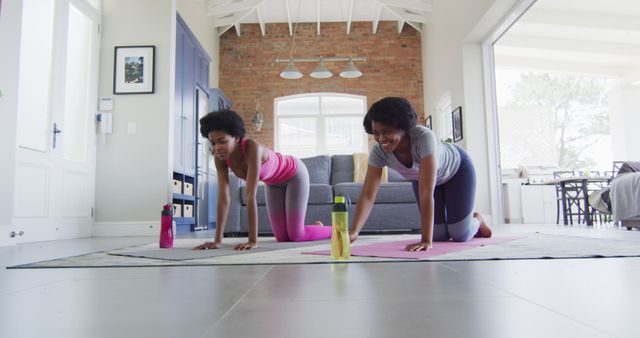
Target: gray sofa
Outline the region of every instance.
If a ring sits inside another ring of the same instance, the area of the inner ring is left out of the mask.
[[[311,184],[305,224],[313,224],[317,219],[326,224],[331,224],[331,211],[334,196],[341,195],[348,196],[352,203],[349,207],[349,220],[351,224],[355,211],[355,207],[361,192],[362,184],[353,182],[354,163],[352,155],[335,155],[331,156],[322,155],[313,157],[300,159],[308,168]],[[364,227],[363,232],[386,232],[391,231],[404,232],[421,230],[419,212],[410,182],[406,182],[404,178],[393,170],[389,168],[389,183],[382,183],[378,192],[373,210]],[[230,173],[231,204],[225,231],[226,235],[245,234],[248,230],[247,225],[246,196],[244,182]],[[272,234],[265,203],[264,185],[260,184],[257,195],[259,234]]]

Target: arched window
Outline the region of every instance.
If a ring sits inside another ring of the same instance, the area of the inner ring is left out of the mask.
[[[367,138],[362,123],[366,110],[366,97],[362,96],[333,93],[313,93],[275,98],[275,147],[277,151],[299,157],[307,157],[322,154],[348,154],[367,151]]]

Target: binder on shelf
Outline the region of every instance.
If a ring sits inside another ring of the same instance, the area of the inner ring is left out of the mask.
[[[174,211],[174,217],[182,217],[182,204],[180,203],[173,203]]]
[[[174,179],[173,180],[173,186],[172,191],[173,193],[182,194],[182,182],[178,180]]]
[[[193,195],[193,184],[188,182],[184,182],[184,195]]]
[[[183,217],[193,217],[193,205],[187,204],[186,203],[183,207]]]

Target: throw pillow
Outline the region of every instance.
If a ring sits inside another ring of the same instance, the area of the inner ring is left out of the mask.
[[[354,167],[354,183],[363,183],[366,175],[366,171],[368,166],[368,153],[353,153]],[[388,171],[385,165],[382,172],[382,179],[381,183],[386,183],[388,180]]]

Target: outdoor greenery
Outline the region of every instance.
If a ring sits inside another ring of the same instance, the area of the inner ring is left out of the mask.
[[[593,166],[595,161],[588,150],[604,136],[609,134],[609,111],[607,99],[608,85],[607,79],[566,74],[556,74],[527,72],[521,74],[519,79],[511,87],[511,99],[503,110],[507,112],[523,111],[534,112],[538,121],[543,121],[544,127],[551,128],[546,134],[554,138],[553,142],[547,141],[543,148],[551,146],[553,149],[538,149],[538,151],[554,152],[555,158],[555,167],[574,170],[587,169]],[[542,146],[531,142],[528,146],[533,148]],[[533,129],[531,125],[520,127]],[[533,130],[531,131],[535,133],[546,133]]]

